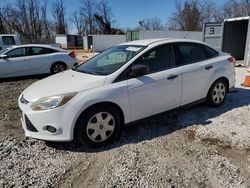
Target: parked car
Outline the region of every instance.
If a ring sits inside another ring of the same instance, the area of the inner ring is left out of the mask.
[[[25,45],[13,46],[6,49],[0,51],[0,78],[23,76],[52,73],[52,74],[60,72],[69,68],[73,68],[77,61],[76,57],[74,52],[69,52],[65,50],[59,48],[55,48],[47,45],[38,45],[32,44],[30,45]]]
[[[0,50],[2,50],[14,45],[19,45],[21,44],[20,41],[19,37],[17,35],[9,34],[1,34],[0,37]]]
[[[77,139],[84,144],[97,146],[105,144],[112,141],[120,135],[123,125],[163,112],[196,102],[206,102],[213,107],[217,107],[223,104],[228,91],[234,88],[235,80],[234,58],[227,54],[217,51],[203,43],[191,40],[163,39],[153,39],[151,40],[143,40],[130,42],[118,45],[92,58],[85,63],[80,65],[74,69],[63,72],[36,82],[23,91],[19,99],[19,106],[22,112],[22,124],[26,136],[44,140],[57,141],[69,141]]]

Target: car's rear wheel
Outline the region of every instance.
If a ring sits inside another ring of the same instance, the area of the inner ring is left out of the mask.
[[[122,121],[121,123],[121,118],[119,113],[114,107],[107,105],[98,105],[91,108],[82,114],[79,118],[76,124],[76,135],[79,141],[83,144],[89,146],[100,146],[104,145],[113,141],[120,135],[121,127]]]
[[[58,62],[54,63],[51,67],[51,74],[55,74],[63,71],[67,69],[67,66],[63,63],[61,62]]]
[[[220,80],[215,81],[210,88],[208,93],[207,96],[207,104],[212,107],[216,107],[220,106],[224,103],[227,93],[228,87],[226,81],[222,79],[218,79]]]

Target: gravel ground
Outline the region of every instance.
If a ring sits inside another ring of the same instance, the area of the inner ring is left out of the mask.
[[[75,142],[65,143],[54,143],[40,141],[24,137],[19,120],[19,111],[17,105],[17,98],[23,89],[40,78],[30,79],[0,81],[0,167],[0,188],[5,187],[217,187],[250,187],[250,127],[248,123],[250,119],[249,113],[250,107],[250,93],[248,89],[240,86],[246,72],[245,68],[237,68],[237,92],[229,94],[225,104],[219,108],[209,108],[203,105],[188,108],[169,114],[162,114],[143,123],[125,128],[120,140],[109,146],[97,149],[87,149]]]

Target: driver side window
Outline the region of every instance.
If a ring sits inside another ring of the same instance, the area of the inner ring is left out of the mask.
[[[141,57],[135,64],[147,65],[149,67],[150,71],[150,73],[153,73],[162,71],[175,67],[175,61],[173,49],[171,44],[166,44],[168,45],[161,46],[154,49],[150,51]]]
[[[20,57],[26,56],[26,48],[16,48],[18,49],[14,49],[7,53],[6,54],[9,58]]]

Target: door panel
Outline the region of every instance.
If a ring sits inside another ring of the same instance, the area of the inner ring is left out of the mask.
[[[18,48],[20,49],[14,49],[5,54],[9,56],[9,57],[5,59],[0,59],[0,77],[9,77],[20,76],[24,76],[32,74],[30,64],[28,60],[29,59],[26,55],[25,57],[26,52],[24,51],[27,49],[23,48]]]
[[[183,105],[191,103],[206,97],[205,90],[207,81],[211,76],[215,70],[213,57],[216,57],[219,53],[210,48],[201,44],[189,42],[183,42],[174,44],[176,52],[179,66],[183,80],[182,87],[182,92],[181,105]]]
[[[181,95],[181,75],[171,80],[166,79],[172,74],[175,74],[175,71],[171,70],[166,70],[168,71],[164,71],[128,80],[128,87],[130,102],[131,119],[134,121],[140,119],[162,112],[178,107],[179,107],[180,103]]]
[[[185,105],[206,97],[206,95],[204,92],[207,87],[205,84],[206,84],[208,79],[210,78],[213,73],[214,67],[210,69],[206,69],[207,66],[208,68],[212,65],[210,60],[203,61],[203,62],[182,66],[184,67],[180,67],[182,73],[183,83],[182,90],[182,94],[181,105]]]
[[[41,74],[50,73],[50,67],[52,63],[52,59],[53,55],[46,52],[49,51],[45,48],[39,47],[30,47],[28,51],[28,53],[30,60],[29,60],[31,65],[32,73],[35,74]]]
[[[161,112],[169,110],[174,108],[179,107],[181,98],[181,89],[182,79],[178,69],[175,64],[174,50],[173,49],[172,44],[167,44],[155,48],[151,50],[138,60],[135,64],[147,65],[150,71],[149,74],[128,80],[128,89],[130,100],[130,108],[132,121],[144,118]]]

